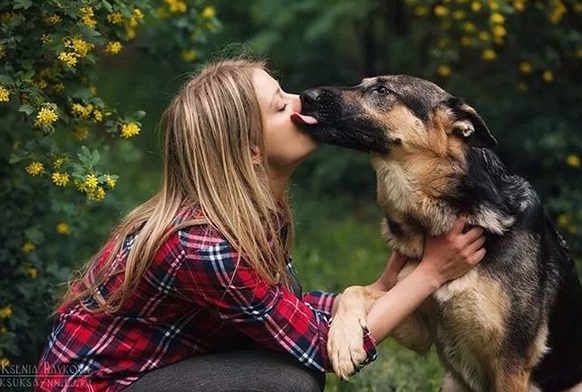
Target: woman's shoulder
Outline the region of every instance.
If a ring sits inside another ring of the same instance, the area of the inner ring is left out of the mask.
[[[173,233],[182,246],[190,249],[197,248],[201,249],[221,243],[226,241],[225,236],[211,224],[200,207],[184,206],[178,212],[173,222],[174,228]]]

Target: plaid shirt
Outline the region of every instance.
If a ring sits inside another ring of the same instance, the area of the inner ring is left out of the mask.
[[[147,372],[198,354],[230,350],[253,342],[273,350],[290,354],[305,366],[322,371],[331,369],[326,347],[334,295],[322,292],[310,292],[297,296],[285,286],[268,284],[242,259],[237,263],[238,255],[220,233],[207,225],[194,225],[175,231],[161,246],[136,289],[117,312],[87,312],[78,302],[58,309],[57,316],[38,366],[37,391],[77,390],[82,391],[119,391]],[[117,273],[110,276],[98,289],[102,297],[121,284],[124,273]],[[136,236],[131,234],[125,240],[112,269],[117,270],[122,266]],[[376,358],[375,344],[369,332],[364,331],[364,344],[369,362]],[[104,261],[112,246],[111,240],[97,255],[94,261],[98,266]],[[91,296],[83,300],[87,307],[95,306],[96,302]],[[182,213],[177,222],[188,217]],[[295,276],[289,260],[289,271]]]

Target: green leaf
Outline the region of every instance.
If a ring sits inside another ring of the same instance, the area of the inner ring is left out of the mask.
[[[30,0],[15,0],[14,2],[13,9],[27,9],[32,5],[32,1]]]
[[[9,85],[14,84],[14,80],[8,76],[4,75],[0,75],[0,83],[7,85]]]
[[[24,232],[26,238],[35,244],[41,244],[44,242],[45,238],[44,234],[40,229],[38,226],[37,227],[33,227],[28,229]]]
[[[24,104],[20,106],[18,110],[19,112],[23,112],[30,116],[35,110],[35,109],[32,105],[28,104]]]
[[[134,112],[133,116],[136,120],[140,120],[142,118],[146,115],[146,112],[142,110],[141,110]]]

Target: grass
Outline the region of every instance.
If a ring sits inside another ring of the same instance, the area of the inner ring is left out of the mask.
[[[332,205],[297,197],[295,203],[296,240],[293,254],[295,267],[304,290],[319,289],[337,292],[350,285],[370,283],[380,274],[389,254],[389,250],[380,238],[379,225],[381,214],[372,200],[363,204],[368,207],[355,207],[353,203],[335,199]],[[340,381],[332,373],[327,376],[326,392],[369,391],[410,391],[421,392],[438,390],[442,371],[434,352],[430,352],[427,356],[421,356],[400,346],[394,340],[388,339],[378,346],[378,359],[363,369],[349,381]]]

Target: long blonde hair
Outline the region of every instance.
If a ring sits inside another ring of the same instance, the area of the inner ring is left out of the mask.
[[[245,59],[219,60],[207,65],[184,85],[162,115],[161,127],[165,135],[162,186],[155,195],[125,216],[113,233],[113,245],[102,266],[95,271],[96,256],[87,264],[85,271],[71,282],[63,303],[81,300],[87,295],[98,296],[98,286],[114,273],[124,273],[124,280],[120,287],[97,301],[99,305],[96,310],[117,311],[138,284],[161,245],[172,232],[189,225],[207,223],[219,231],[236,251],[255,269],[259,276],[273,284],[286,283],[286,257],[292,242],[292,227],[287,232],[286,238],[280,240],[281,217],[285,217],[290,227],[291,221],[287,199],[278,202],[271,191],[265,161],[257,162],[256,152],[263,156],[263,129],[260,109],[253,83],[253,74],[258,69],[265,69],[265,62]],[[184,205],[201,210],[204,222],[194,219],[176,225],[173,221],[179,211]],[[116,260],[125,238],[139,229],[124,265],[118,267]]]

